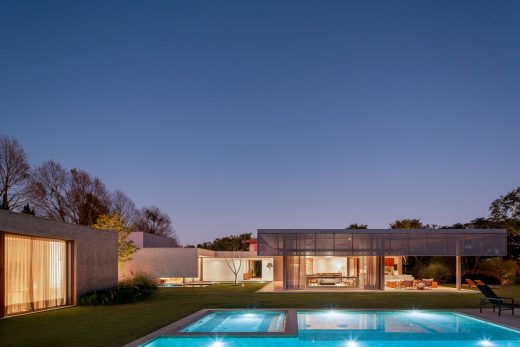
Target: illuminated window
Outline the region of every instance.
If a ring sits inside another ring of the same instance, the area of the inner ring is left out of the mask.
[[[67,304],[67,241],[7,234],[5,234],[5,313],[9,315],[61,306]]]

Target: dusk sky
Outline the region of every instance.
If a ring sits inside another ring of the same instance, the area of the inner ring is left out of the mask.
[[[421,218],[424,223],[450,224],[487,216],[490,201],[520,185],[520,1],[112,1],[0,1],[0,132],[19,139],[34,166],[52,158],[68,168],[79,167],[101,178],[110,190],[123,189],[139,206],[156,205],[170,214],[181,244],[195,243],[230,234],[256,232],[256,228],[343,228],[352,223],[363,223],[372,228],[385,228],[397,218]]]

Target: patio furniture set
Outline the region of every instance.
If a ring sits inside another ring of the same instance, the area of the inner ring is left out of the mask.
[[[359,278],[356,276],[345,276],[341,273],[318,273],[314,274],[308,275],[306,277],[307,282],[307,286],[313,287],[316,286],[337,286],[355,288],[359,288]]]
[[[419,280],[411,279],[405,279],[403,280],[395,280],[387,281],[386,284],[387,287],[396,289],[419,290],[429,290],[433,288],[438,288],[438,283],[432,279],[423,279]]]

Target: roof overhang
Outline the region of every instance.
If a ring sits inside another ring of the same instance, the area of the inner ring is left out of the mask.
[[[507,252],[507,231],[503,229],[258,229],[258,254],[262,256],[301,255],[371,256],[505,256]]]

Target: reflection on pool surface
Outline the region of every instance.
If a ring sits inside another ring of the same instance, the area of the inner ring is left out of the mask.
[[[416,311],[335,311],[298,311],[298,336],[292,337],[244,337],[219,335],[198,337],[188,336],[159,338],[150,342],[146,347],[161,347],[165,346],[188,347],[266,347],[270,346],[283,347],[295,346],[306,347],[449,347],[520,347],[520,332],[463,315],[450,312]],[[241,320],[237,314],[233,319]]]
[[[212,332],[216,333],[221,332],[276,332],[283,331],[285,319],[285,313],[281,311],[262,311],[243,310],[239,311],[218,311],[208,314],[181,331],[186,332]]]

